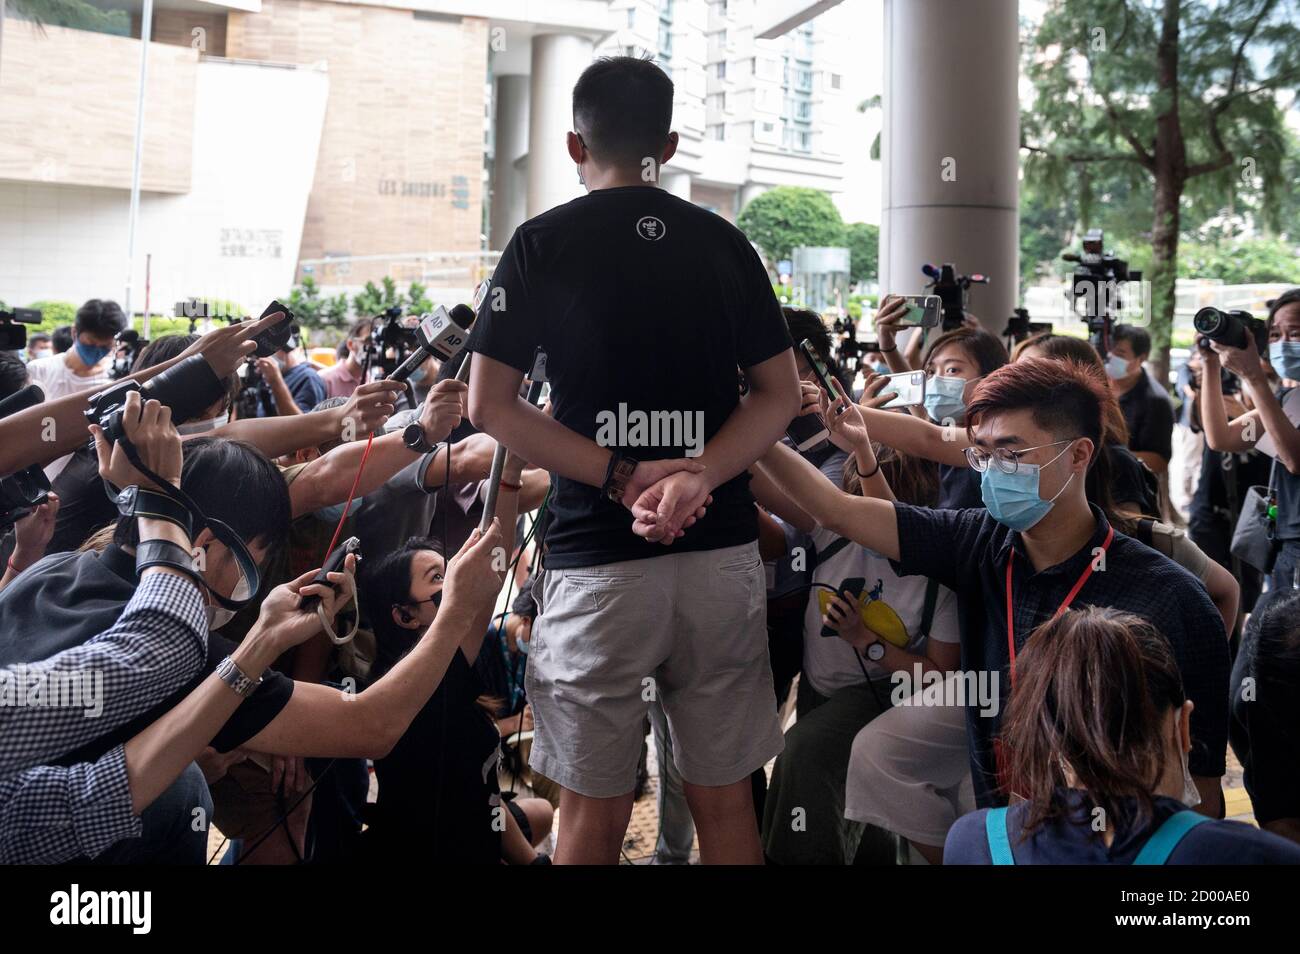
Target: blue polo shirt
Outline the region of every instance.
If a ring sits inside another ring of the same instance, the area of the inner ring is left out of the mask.
[[[1025,839],[1022,827],[1029,805],[1021,801],[1007,810],[1007,827],[1013,858],[1017,864],[1099,864],[1130,865],[1152,834],[1167,818],[1187,807],[1172,798],[1156,797],[1153,817],[1118,833],[1108,848],[1093,827],[1091,805],[1081,790],[1059,791],[1067,809],[1064,816],[1044,823]],[[1169,855],[1166,863],[1182,865],[1207,864],[1221,865],[1300,864],[1300,846],[1283,838],[1239,822],[1210,820],[1189,830]],[[986,830],[987,808],[960,817],[948,832],[944,853],[944,864],[992,865]]]
[[[957,593],[962,633],[962,670],[999,674],[1000,702],[996,714],[982,715],[978,705],[966,707],[976,801],[982,807],[1006,803],[998,789],[993,747],[1010,692],[1008,637],[1006,614],[1006,571],[1013,549],[1016,553],[1013,569],[1015,644],[1018,654],[1034,629],[1055,613],[1111,529],[1101,510],[1092,506],[1096,527],[1091,539],[1076,554],[1057,565],[1035,573],[1019,534],[998,523],[984,510],[934,510],[895,503],[901,559],[893,565],[900,575],[924,575]],[[1200,581],[1160,553],[1117,531],[1106,555],[1105,568],[1091,574],[1071,604],[1075,608],[1091,605],[1112,608],[1144,617],[1169,640],[1188,696],[1195,705],[1191,718],[1192,749],[1188,761],[1193,775],[1214,778],[1224,775],[1228,720],[1229,648],[1220,616]]]

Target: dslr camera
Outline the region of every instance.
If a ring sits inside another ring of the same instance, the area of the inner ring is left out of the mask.
[[[1269,345],[1267,322],[1243,310],[1224,311],[1213,307],[1204,307],[1197,311],[1193,319],[1194,328],[1203,338],[1228,347],[1243,349],[1247,347],[1250,337],[1254,338],[1260,356],[1267,356]],[[1204,347],[1204,342],[1198,342],[1198,346]]]
[[[363,362],[363,379],[369,379],[371,368],[381,368],[384,378],[393,373],[421,344],[416,330],[418,322],[404,318],[401,306],[392,306],[372,318],[371,333],[366,346]]]
[[[91,396],[85,413],[86,419],[100,427],[110,444],[126,437],[122,420],[125,401],[128,393],[139,391],[143,400],[156,400],[171,409],[173,422],[181,422],[193,417],[220,399],[224,393],[223,385],[203,356],[196,354],[186,358],[142,385],[132,380],[123,381]]]

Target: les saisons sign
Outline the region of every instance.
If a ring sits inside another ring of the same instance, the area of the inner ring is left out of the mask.
[[[459,209],[468,209],[470,196],[469,179],[464,176],[453,176],[449,184],[438,181],[415,181],[392,179],[378,179],[378,191],[379,195],[412,198],[450,198],[452,207]]]

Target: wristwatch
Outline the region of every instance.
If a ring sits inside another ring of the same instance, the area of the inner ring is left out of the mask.
[[[885,647],[882,641],[877,640],[866,647],[864,654],[869,661],[878,662],[885,656]]]
[[[628,483],[639,461],[625,455],[620,451],[616,449],[612,451],[604,483],[601,488],[601,494],[613,502],[620,505]]]
[[[240,696],[245,698],[251,695],[262,683],[263,677],[259,676],[256,680],[250,678],[238,667],[230,656],[225,656],[217,666],[215,672],[218,677]]]
[[[423,454],[432,451],[435,447],[426,438],[423,426],[417,421],[413,421],[403,429],[403,439],[405,446],[415,452]]]
[[[192,532],[192,516],[185,506],[163,494],[134,485],[129,485],[121,490],[114,500],[119,514],[126,518],[160,519],[178,525],[189,537]]]

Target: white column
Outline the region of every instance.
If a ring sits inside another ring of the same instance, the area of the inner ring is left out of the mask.
[[[532,62],[526,216],[531,218],[582,194],[575,164],[566,152],[565,136],[572,128],[572,90],[580,74],[592,62],[594,46],[590,39],[570,34],[546,34],[533,36],[531,43]]]
[[[1000,334],[1018,299],[1018,0],[885,0],[884,126],[882,136],[882,223],[879,264],[884,292],[918,293],[928,280],[919,272],[923,263],[953,262],[961,273],[990,275],[990,285],[972,287],[969,307],[988,330]]]
[[[492,250],[503,250],[516,228],[527,218],[527,175],[515,165],[528,152],[530,91],[528,75],[500,75],[495,78],[496,100],[494,133],[495,152],[492,174],[492,191],[489,244]]]

